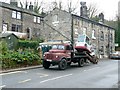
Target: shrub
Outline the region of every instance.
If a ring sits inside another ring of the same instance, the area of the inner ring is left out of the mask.
[[[37,41],[33,41],[23,40],[19,40],[18,44],[18,48],[29,48],[34,49],[38,47],[39,43]]]
[[[36,48],[38,44],[36,41],[32,42],[34,41],[29,42],[29,43],[25,41],[26,42],[22,41],[19,42],[21,42],[20,45],[21,43],[20,47],[24,49],[18,49],[17,51],[9,50],[8,51],[7,45],[4,41],[0,41],[0,67],[2,67],[2,69],[7,69],[21,67],[25,66],[36,65],[41,64],[41,60],[39,55],[37,55],[39,54],[35,52],[35,46]],[[23,47],[27,47],[28,48],[23,48]],[[30,46],[29,48],[26,46]]]

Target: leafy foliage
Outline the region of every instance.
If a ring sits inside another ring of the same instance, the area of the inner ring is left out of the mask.
[[[41,60],[39,54],[38,56],[38,52],[37,54],[34,49],[29,49],[31,48],[27,49],[29,48],[18,49],[17,51],[9,50],[8,50],[6,42],[2,41],[0,41],[0,51],[1,49],[0,56],[0,67],[3,69],[7,69],[20,67],[33,65],[37,65],[41,64]],[[34,46],[34,48],[36,44],[34,45],[35,44],[31,45],[31,47]]]
[[[26,40],[19,40],[18,45],[19,48],[29,48],[33,49],[38,48],[36,47],[40,44],[36,41],[32,41]]]
[[[119,46],[120,48],[120,17],[118,20],[118,29],[117,33]]]

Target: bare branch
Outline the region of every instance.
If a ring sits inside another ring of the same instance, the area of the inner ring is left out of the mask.
[[[88,17],[91,18],[95,17],[98,12],[98,7],[97,9],[96,4],[95,4],[91,3],[93,4],[88,5],[88,10],[89,14]]]

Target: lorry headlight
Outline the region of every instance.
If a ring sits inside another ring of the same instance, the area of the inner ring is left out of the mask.
[[[58,56],[55,57],[58,58]]]

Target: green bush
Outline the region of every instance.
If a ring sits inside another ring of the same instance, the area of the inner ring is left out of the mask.
[[[41,60],[39,55],[37,55],[39,54],[35,52],[34,47],[38,46],[37,45],[37,42],[32,42],[32,45],[31,43],[27,44],[26,42],[23,42],[21,46],[21,48],[26,46],[24,46],[25,45],[29,45],[30,47],[28,48],[19,49],[16,51],[11,50],[13,51],[9,50],[8,51],[7,45],[4,41],[0,41],[0,52],[1,50],[0,55],[0,67],[3,69],[7,69],[20,67],[33,65],[37,65],[41,64]],[[33,49],[30,49],[30,48],[31,47]]]
[[[18,48],[27,48],[36,49],[38,47],[39,43],[40,42],[35,41],[23,40],[19,40],[18,44]]]
[[[20,67],[33,65],[37,65],[41,64],[41,61],[39,55],[36,53],[28,51],[24,51],[24,53],[22,52],[14,51],[10,51],[5,54],[4,55],[0,54],[0,56],[3,58],[0,58],[1,59],[0,62],[2,65],[1,64],[2,69],[7,69]]]

